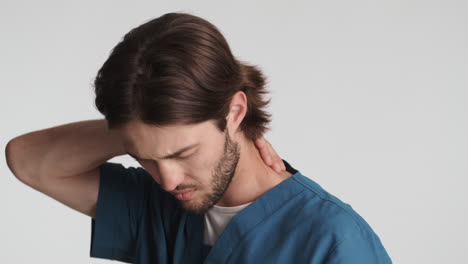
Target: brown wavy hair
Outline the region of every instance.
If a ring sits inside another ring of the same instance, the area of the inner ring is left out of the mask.
[[[264,110],[272,99],[264,100],[263,95],[267,93],[265,88],[266,78],[257,66],[251,65],[234,58],[226,40],[215,26],[202,18],[186,13],[167,13],[130,30],[112,50],[110,55],[98,72],[94,81],[95,103],[97,108],[105,117],[109,129],[117,128],[131,120],[139,120],[145,123],[158,126],[180,124],[194,124],[209,120],[215,120],[218,128],[224,132],[230,102],[234,94],[239,91],[245,92],[247,99],[247,113],[239,127],[247,139],[254,140],[269,130],[268,125],[271,121],[271,115]]]

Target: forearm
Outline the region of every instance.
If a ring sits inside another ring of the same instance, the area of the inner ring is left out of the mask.
[[[76,122],[31,132],[17,137],[11,140],[8,145],[6,151],[8,164],[13,173],[19,178],[26,180],[36,177],[64,177],[73,176],[94,169],[112,157],[126,154],[120,139],[116,133],[107,129],[105,120],[101,119],[99,120],[91,120]]]

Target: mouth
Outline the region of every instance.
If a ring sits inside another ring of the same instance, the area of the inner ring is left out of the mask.
[[[195,189],[194,190],[182,191],[184,192],[171,193],[179,200],[187,200],[192,199],[196,191]]]

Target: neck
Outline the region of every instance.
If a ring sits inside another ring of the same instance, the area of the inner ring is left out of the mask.
[[[237,206],[251,202],[257,199],[266,192],[284,180],[291,176],[291,173],[284,171],[282,173],[278,173],[268,166],[262,159],[259,152],[252,141],[243,141],[240,145],[240,155],[235,174],[229,186],[223,196],[216,205],[228,207]]]

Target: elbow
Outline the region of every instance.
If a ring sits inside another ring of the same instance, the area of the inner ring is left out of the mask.
[[[9,169],[13,172],[13,156],[12,158],[13,153],[13,149],[14,139],[11,139],[7,144],[5,148],[5,152],[6,162]]]
[[[21,172],[18,157],[21,154],[18,154],[21,148],[17,139],[15,138],[8,142],[5,148],[5,152],[6,162],[8,167],[15,177],[22,182],[26,184],[27,184],[27,181],[25,175]]]

